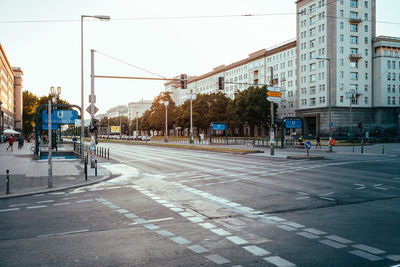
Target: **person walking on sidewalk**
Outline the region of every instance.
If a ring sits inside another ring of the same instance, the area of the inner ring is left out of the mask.
[[[20,137],[19,135],[18,142],[18,148],[19,150],[23,148],[24,144],[24,139],[22,135]]]
[[[8,140],[9,146],[8,144],[7,150],[7,152],[10,147],[12,152],[13,151],[13,147],[14,139],[13,135],[10,135],[9,139]]]
[[[316,145],[316,149],[318,146],[318,144],[321,149],[320,137],[318,135],[316,141],[317,141]]]

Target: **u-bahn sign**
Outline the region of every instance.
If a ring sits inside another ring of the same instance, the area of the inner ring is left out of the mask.
[[[53,124],[75,124],[75,120],[78,119],[78,112],[75,110],[53,110],[51,116],[52,125]],[[43,109],[42,116],[42,123],[44,124],[48,124],[48,116],[47,112]]]
[[[302,121],[300,120],[287,119],[285,122],[285,128],[289,129],[293,129],[302,128]]]

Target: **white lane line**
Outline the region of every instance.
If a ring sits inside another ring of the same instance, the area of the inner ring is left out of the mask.
[[[320,240],[319,242],[326,245],[330,246],[334,248],[343,248],[348,246],[335,242],[334,241],[325,239],[326,240]]]
[[[49,200],[44,200],[36,202],[37,203],[41,204],[44,203],[50,203],[55,201],[51,199]]]
[[[52,205],[54,206],[58,206],[67,205],[71,203],[69,202],[61,202],[63,203],[58,203]]]
[[[87,199],[85,200],[81,200],[75,201],[78,203],[92,202],[94,200],[92,199]]]
[[[181,215],[183,217],[191,217],[194,215],[188,212],[182,212],[177,214]]]
[[[375,184],[377,185],[372,185],[375,187],[381,186],[383,184]]]
[[[204,219],[199,217],[187,217],[186,219],[190,221],[195,223],[199,223],[204,221]]]
[[[216,228],[216,226],[210,223],[199,223],[200,226],[206,229],[209,229]]]
[[[215,263],[219,265],[224,264],[232,262],[231,261],[217,254],[211,254],[213,255],[203,256],[206,258]]]
[[[319,197],[322,199],[330,201],[336,201],[334,199],[326,197]]]
[[[129,211],[125,209],[117,209],[119,210],[115,210],[119,213],[124,214],[129,213]]]
[[[52,192],[54,193],[50,193],[48,194],[55,195],[63,195],[66,193],[64,192]]]
[[[27,207],[27,209],[31,209],[44,208],[48,206],[46,205],[41,205],[37,206],[31,206]]]
[[[88,229],[82,229],[84,230],[80,230],[65,232],[52,234],[40,235],[36,236],[39,238],[45,237],[56,236],[66,235],[80,233],[87,232],[90,230]]]
[[[296,192],[298,193],[306,196],[310,194],[303,192]]]
[[[172,217],[166,217],[168,218],[163,218],[150,220],[146,221],[150,223],[155,222],[166,221],[175,219]]]
[[[324,235],[328,233],[312,228],[307,228],[305,229],[301,229],[304,231],[317,235]]]
[[[394,177],[394,179],[399,180],[400,180],[400,177]]]
[[[166,230],[159,230],[154,232],[156,232],[156,233],[162,236],[166,237],[175,236],[175,234],[170,232]]]
[[[278,225],[277,227],[287,231],[294,231],[298,229],[291,227],[287,225]]]
[[[223,236],[227,236],[231,235],[231,233],[224,230],[220,228],[216,228],[218,229],[208,229],[211,231],[217,234],[218,235]]]
[[[248,244],[249,242],[237,236],[229,236],[225,238],[229,240],[232,242],[237,245]]]
[[[385,251],[372,247],[361,244],[356,244],[358,245],[353,245],[353,247],[370,253],[375,254],[382,254],[386,253]]]
[[[15,211],[20,210],[20,208],[12,208],[8,209],[1,209],[0,212]]]
[[[334,192],[329,192],[327,193],[321,194],[318,196],[326,196],[334,194]]]
[[[319,238],[319,236],[306,232],[298,232],[295,234],[297,234],[310,239],[315,239]]]
[[[257,256],[264,256],[270,254],[270,252],[261,248],[257,246],[251,245],[253,246],[246,246],[242,248],[248,251],[254,255]]]
[[[389,255],[385,257],[389,259],[390,259],[390,260],[398,262],[396,261],[400,261],[400,255]]]
[[[195,252],[196,253],[200,254],[201,253],[209,252],[209,250],[199,245],[194,245],[187,247],[187,248]]]
[[[359,186],[366,186],[363,184],[354,183],[354,185]]]
[[[360,250],[353,250],[355,251],[350,251],[349,253],[363,258],[366,259],[370,260],[371,261],[376,261],[384,259],[382,258],[377,256]]]
[[[171,238],[170,239],[170,240],[178,244],[183,245],[189,244],[192,242],[182,237],[173,237]]]
[[[379,187],[374,187],[377,189],[387,191],[385,190],[389,190],[387,188]]]
[[[303,196],[305,197],[299,197],[295,199],[298,200],[299,200],[311,198],[308,196]]]
[[[288,221],[289,222],[282,222],[285,224],[295,228],[301,228],[306,227],[302,225],[297,223]]]
[[[19,204],[9,205],[9,207],[15,207],[28,205],[28,203],[21,203],[23,204]]]
[[[356,190],[361,190],[367,188],[365,187],[360,187],[356,188]]]
[[[296,267],[296,265],[278,256],[273,256],[264,258],[262,258],[266,261],[279,267]]]
[[[326,236],[324,237],[335,241],[338,242],[345,244],[353,243],[353,241],[343,238],[339,236],[333,235],[329,235],[331,236]]]
[[[184,210],[181,208],[170,208],[172,211],[177,212],[181,212]]]

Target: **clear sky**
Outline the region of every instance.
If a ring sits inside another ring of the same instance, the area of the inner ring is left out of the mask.
[[[96,50],[166,77],[172,77],[179,74],[198,75],[211,71],[214,67],[224,64],[228,64],[246,57],[251,53],[294,38],[296,29],[295,0],[145,0],[0,0],[0,41],[12,66],[21,67],[24,72],[24,88],[40,96],[48,93],[51,86],[62,86],[62,97],[71,103],[81,105],[80,68],[80,15],[109,15],[112,21],[106,22],[86,18],[84,24],[85,90],[85,105],[87,106],[90,89],[90,49]],[[143,99],[150,100],[164,90],[163,82],[155,81],[96,79],[95,84],[97,103],[101,113],[116,105],[125,104]],[[377,23],[377,35],[387,35],[400,37],[400,0],[377,0],[377,21],[397,22],[399,24]],[[151,77],[155,76],[95,53],[95,75],[141,76]],[[241,14],[276,14],[274,15],[207,18],[165,19],[167,17],[233,15]],[[47,22],[18,22],[39,20]],[[163,17],[164,19],[137,19]],[[50,22],[53,20],[67,20],[63,22]]]

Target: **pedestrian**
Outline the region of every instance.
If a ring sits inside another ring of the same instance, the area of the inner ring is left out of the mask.
[[[318,135],[316,141],[317,141],[316,148],[318,147],[318,144],[321,149],[320,137]]]
[[[7,150],[7,152],[10,147],[12,152],[13,151],[13,147],[14,139],[13,135],[10,135],[9,139],[8,140],[9,146],[8,144]]]
[[[24,144],[24,138],[21,136],[19,136],[18,141],[18,148],[19,150],[23,148]]]

